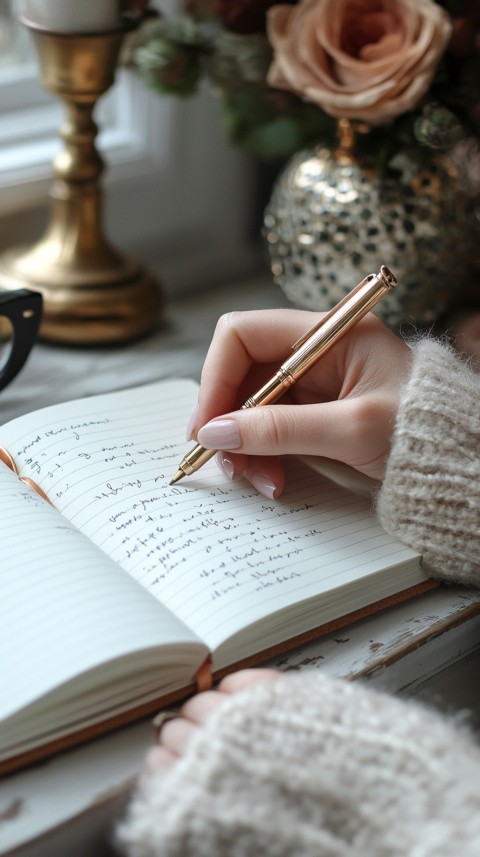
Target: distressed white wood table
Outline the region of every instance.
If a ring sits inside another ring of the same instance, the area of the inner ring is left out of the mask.
[[[320,668],[335,675],[366,681],[391,692],[426,698],[444,710],[470,710],[475,718],[480,708],[480,593],[459,589],[439,588],[413,601],[399,605],[276,659],[272,664],[286,670]],[[102,857],[112,852],[112,832],[154,734],[150,722],[141,722],[9,777],[0,782],[0,854],[22,857]],[[37,346],[21,375],[0,396],[0,423],[38,407],[70,399],[175,376],[199,377],[201,365],[218,316],[229,310],[283,305],[278,291],[261,281],[229,287],[214,293],[170,302],[162,329],[152,338],[121,348],[87,350]]]

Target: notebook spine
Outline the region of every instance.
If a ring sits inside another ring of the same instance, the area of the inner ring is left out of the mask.
[[[53,506],[53,504],[43,490],[34,480],[29,477],[21,477],[15,462],[7,449],[0,447],[0,459],[8,468],[12,470],[19,479],[22,482],[35,492],[44,500]]]
[[[197,670],[195,675],[196,687],[196,692],[199,693],[211,689],[213,685],[212,662],[211,658],[209,655]]]

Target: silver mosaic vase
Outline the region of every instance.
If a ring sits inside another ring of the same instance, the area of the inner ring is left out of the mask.
[[[446,166],[437,160],[421,168],[405,154],[397,156],[394,170],[380,176],[371,158],[360,158],[341,146],[336,150],[319,146],[295,154],[278,178],[264,215],[264,233],[268,246],[272,273],[275,281],[295,306],[318,311],[328,310],[348,293],[359,280],[386,264],[397,276],[398,286],[380,302],[375,311],[389,327],[397,328],[404,322],[429,325],[453,302],[461,289],[472,247],[473,227],[469,201],[459,190]]]

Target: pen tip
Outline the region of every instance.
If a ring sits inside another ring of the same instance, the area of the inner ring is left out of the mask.
[[[171,481],[170,481],[169,485],[173,485],[185,476],[185,472],[183,470],[179,469],[175,474]]]

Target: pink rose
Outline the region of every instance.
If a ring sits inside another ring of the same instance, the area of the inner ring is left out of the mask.
[[[316,104],[331,116],[362,120],[372,125],[387,123],[416,106],[431,84],[437,65],[448,43],[452,27],[450,19],[444,9],[432,0],[302,0],[296,6],[278,5],[268,10],[267,33],[274,51],[274,59],[268,74],[268,82],[271,86],[292,91],[304,99]]]

